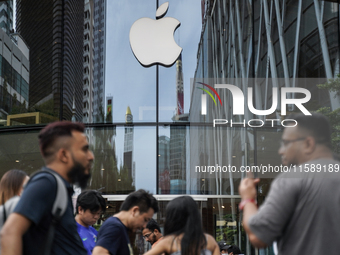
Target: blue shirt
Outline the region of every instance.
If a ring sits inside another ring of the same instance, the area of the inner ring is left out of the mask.
[[[84,246],[87,251],[87,254],[90,255],[92,254],[92,251],[96,243],[97,239],[98,232],[92,226],[88,227],[83,226],[77,222],[77,230],[79,235],[82,240]]]
[[[52,207],[56,197],[57,184],[54,176],[49,173],[41,172],[33,177],[28,183],[14,211],[15,212],[22,215],[31,221],[32,223],[30,227],[23,237],[23,255],[37,255],[42,254],[42,250],[46,241],[47,232],[52,221]],[[72,201],[71,197],[73,193],[73,188],[67,181],[62,178],[67,189],[68,193],[68,197],[64,198],[68,200],[68,205],[66,210],[59,222],[55,227],[55,230],[51,253],[57,255],[86,255],[87,253],[78,234],[76,222],[74,218],[73,211]],[[47,168],[42,169],[52,171]]]
[[[133,255],[132,247],[131,247],[128,235],[128,230],[126,226],[116,217],[109,217],[103,224],[100,229],[98,233],[98,238],[96,246],[100,246],[108,250],[111,255]]]

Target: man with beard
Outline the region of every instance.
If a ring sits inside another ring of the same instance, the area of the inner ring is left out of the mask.
[[[295,113],[287,118],[295,120],[298,124],[292,121],[291,126],[285,127],[282,137],[279,152],[283,165],[291,166],[290,171],[281,174],[272,182],[269,193],[261,206],[258,210],[255,201],[257,192],[255,187],[260,179],[245,178],[240,182],[239,190],[242,200],[239,207],[243,212],[243,225],[252,244],[256,247],[266,247],[277,241],[279,254],[323,254],[334,255],[339,254],[340,246],[339,238],[340,234],[339,222],[340,218],[340,181],[339,168],[340,162],[333,159],[333,154],[331,148],[331,131],[329,122],[323,115],[314,113],[310,116]]]
[[[160,227],[159,226],[157,222],[153,219],[151,219],[143,230],[142,232],[143,236],[144,239],[152,245],[152,248],[163,238]]]
[[[87,251],[88,255],[91,255],[97,239],[98,234],[97,230],[91,226],[96,223],[100,217],[102,213],[104,213],[106,209],[106,203],[104,198],[97,191],[91,190],[86,190],[81,193],[77,198],[76,207],[76,214],[75,219],[77,223],[77,229],[78,233],[81,238],[85,248]]]
[[[63,122],[55,122],[48,125],[40,132],[39,137],[40,150],[46,165],[40,172],[33,177],[26,187],[20,200],[14,211],[8,218],[1,232],[1,244],[2,254],[10,255],[13,254],[31,254],[37,255],[42,254],[42,250],[47,241],[47,233],[53,219],[51,211],[57,192],[57,182],[55,178],[49,171],[56,173],[60,176],[67,190],[67,209],[56,225],[53,241],[51,247],[51,254],[87,255],[87,253],[79,236],[77,231],[77,227],[73,213],[72,199],[73,189],[71,184],[77,184],[82,188],[86,187],[87,181],[90,176],[90,170],[94,155],[89,149],[89,145],[86,137],[84,133],[84,128],[83,124],[65,121]]]

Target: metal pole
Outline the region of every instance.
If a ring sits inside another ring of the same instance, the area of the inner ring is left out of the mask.
[[[156,192],[154,193],[158,194],[159,192],[159,155],[159,144],[158,140],[159,134],[159,66],[157,63],[156,68]],[[156,0],[156,12],[159,6],[159,0]]]

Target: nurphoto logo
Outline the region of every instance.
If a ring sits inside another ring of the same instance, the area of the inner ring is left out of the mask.
[[[295,105],[304,115],[312,115],[303,105],[311,99],[311,95],[310,91],[304,88],[296,87],[282,87],[280,99],[281,103],[281,115],[284,116],[287,114],[286,109],[286,105]],[[215,89],[227,89],[231,93],[232,99],[232,115],[245,115],[245,97],[243,91],[237,86],[229,84],[215,84],[214,88],[206,83],[196,82],[210,89],[216,96],[220,102],[220,105],[223,106],[220,96]],[[277,109],[278,105],[279,91],[277,87],[272,87],[272,104],[270,108],[265,110],[259,110],[254,107],[253,96],[253,87],[247,87],[247,104],[249,111],[255,115],[262,116],[267,116],[273,114]],[[297,121],[290,119],[283,120],[277,119],[267,119],[264,121],[260,119],[252,119],[247,121],[248,126],[253,127],[262,127],[266,121],[270,121],[273,128],[275,121],[280,122],[283,127],[292,127],[297,125]],[[207,115],[207,94],[212,98],[216,107],[217,104],[215,99],[211,92],[204,88],[196,87],[199,89],[207,93],[201,95],[201,115]],[[230,123],[231,127],[236,124],[246,126],[246,122],[245,118],[242,122],[236,122],[232,120],[229,121],[225,119],[213,119],[213,126],[219,125],[223,125]],[[289,93],[299,93],[305,96],[302,98],[289,98]],[[295,125],[285,125],[285,122],[290,122],[295,122]]]

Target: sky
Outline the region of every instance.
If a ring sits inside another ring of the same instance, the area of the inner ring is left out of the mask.
[[[107,96],[113,96],[113,122],[125,122],[125,114],[128,105],[131,109],[134,122],[156,122],[156,70],[155,66],[145,68],[139,63],[132,52],[129,41],[129,34],[132,24],[137,20],[144,17],[155,19],[156,11],[156,0],[145,0],[141,1],[135,0],[120,1],[116,0],[108,0],[107,5],[106,49],[105,92]],[[189,113],[190,99],[190,78],[193,78],[197,62],[197,51],[202,27],[201,8],[201,1],[193,0],[170,0],[168,12],[164,17],[174,17],[182,23],[174,33],[175,42],[182,48],[182,62],[184,86],[184,107],[185,113]],[[134,127],[134,151],[133,156],[136,166],[136,188],[146,188],[155,193],[156,180],[150,180],[149,176],[155,176],[156,162],[155,153],[155,127]],[[171,122],[176,108],[176,64],[168,68],[159,66],[159,103],[160,109],[159,122]],[[122,161],[124,152],[124,128],[118,128],[116,140],[117,159]],[[170,136],[170,129],[161,127],[159,134]],[[159,0],[159,6],[165,2]]]

